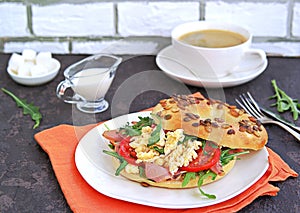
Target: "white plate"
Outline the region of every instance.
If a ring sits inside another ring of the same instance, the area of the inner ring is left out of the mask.
[[[228,175],[212,184],[205,185],[201,188],[206,192],[216,195],[217,199],[208,199],[201,196],[197,188],[187,189],[169,189],[153,187],[143,187],[138,183],[126,179],[121,176],[114,176],[115,171],[112,167],[111,157],[103,153],[103,150],[109,150],[107,145],[109,142],[101,136],[107,125],[111,130],[124,125],[128,122],[138,119],[138,116],[149,116],[149,112],[140,112],[118,117],[108,121],[94,128],[85,135],[81,140],[75,151],[75,163],[80,173],[89,185],[99,192],[107,196],[118,199],[144,205],[164,208],[177,209],[203,207],[219,203],[227,200],[239,194],[248,188],[261,178],[268,168],[268,153],[266,148],[256,152],[251,152],[250,154],[240,157],[242,159],[237,161],[235,166]]]
[[[179,53],[172,46],[168,46],[159,52],[156,58],[156,62],[159,68],[169,76],[173,78],[181,81],[184,83],[195,86],[211,88],[218,87],[227,87],[236,86],[248,82],[252,80],[258,76],[266,69],[268,62],[266,58],[261,58],[258,54],[254,54],[246,53],[243,58],[241,62],[234,72],[222,78],[208,79],[198,77],[191,73],[188,66],[181,58]]]

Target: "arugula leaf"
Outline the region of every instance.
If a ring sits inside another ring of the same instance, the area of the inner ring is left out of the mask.
[[[191,180],[196,178],[196,173],[194,172],[187,172],[184,177],[182,184],[182,187],[185,187],[190,181]]]
[[[199,188],[200,193],[210,199],[216,199],[216,196],[215,195],[206,193],[199,187],[198,190]]]
[[[108,130],[110,130],[110,129],[106,123],[104,123],[105,128]]]
[[[125,160],[123,161],[122,162],[121,160],[120,165],[117,169],[115,173],[116,176],[120,175],[120,173],[128,164],[129,163]]]
[[[159,148],[158,146],[154,146],[153,149],[161,154],[161,155],[164,154],[164,148]]]
[[[146,126],[150,126],[152,125],[154,121],[149,117],[143,117],[139,116],[139,121],[133,125],[131,126],[128,124],[127,124],[122,128],[121,129],[125,130],[125,134],[129,136],[136,136],[141,135],[141,129]]]
[[[184,177],[182,184],[182,187],[185,187],[191,180],[196,178],[196,176],[199,176],[199,179],[197,183],[199,191],[200,191],[201,195],[202,195],[210,199],[216,199],[216,196],[212,194],[205,193],[200,187],[203,185],[203,181],[208,178],[211,177],[212,181],[213,179],[214,181],[217,176],[218,175],[209,170],[208,169],[205,173],[204,171],[198,172],[187,172]]]
[[[139,172],[140,177],[145,178],[146,178],[145,171],[145,170],[142,166],[138,166]]]
[[[209,170],[206,173],[201,176],[200,177],[198,181],[198,188],[201,194],[205,196],[210,199],[216,199],[216,196],[211,194],[206,193],[200,188],[203,184],[203,182],[206,178],[211,177],[213,181],[216,177],[218,175],[213,172]]]
[[[190,140],[191,141],[197,140],[199,139],[195,136],[184,134],[184,138],[183,141],[178,141],[178,145],[181,144],[182,144]]]
[[[278,112],[284,112],[290,110],[290,112],[292,112],[294,121],[295,120],[299,120],[298,119],[300,112],[300,104],[297,99],[294,99],[290,97],[282,90],[277,86],[276,81],[277,80],[272,80],[271,82],[273,87],[275,91],[275,94],[269,98],[272,99],[276,99],[276,103],[275,103],[270,106],[276,106]]]
[[[156,128],[152,133],[150,138],[149,139],[147,146],[151,146],[157,143],[160,139],[160,131],[161,127],[160,129],[158,125]]]
[[[116,158],[120,160],[121,161],[123,161],[125,159],[117,153],[113,151],[111,151],[103,150],[104,153]]]
[[[23,114],[26,115],[30,115],[33,121],[35,121],[35,126],[34,124],[33,129],[37,128],[40,124],[40,120],[42,119],[42,116],[40,112],[39,111],[39,107],[33,105],[33,103],[28,104],[27,102],[26,104],[26,100],[22,99],[21,99],[16,96],[11,92],[5,89],[6,88],[1,88],[3,92],[12,97],[12,99],[16,102],[17,106],[23,108]]]
[[[111,148],[113,151],[115,148],[116,147],[112,144],[108,144],[109,148]]]
[[[232,160],[233,160],[233,158],[240,155],[247,154],[250,152],[248,151],[247,151],[232,153],[230,155],[229,151],[234,149],[225,149],[227,150],[223,150],[221,154],[220,159],[221,163],[223,166],[227,164]]]
[[[120,164],[115,173],[116,176],[119,176],[121,171],[127,166],[128,162],[121,156],[119,154],[115,152],[104,150],[103,151],[104,153],[116,158],[119,159],[120,163]]]
[[[133,128],[133,126],[126,125],[126,126],[120,129],[124,130],[126,135],[131,136],[136,136],[141,135],[141,131]]]
[[[160,133],[162,128],[162,124],[160,118],[157,116],[153,114],[152,116],[156,117],[157,118],[159,122],[152,133],[151,132],[151,136],[148,141],[148,145],[146,146],[151,146],[158,142],[160,139]]]

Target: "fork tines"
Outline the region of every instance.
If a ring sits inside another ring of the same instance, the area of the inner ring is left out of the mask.
[[[241,101],[240,101],[237,99],[235,99],[238,104],[249,114],[257,118],[261,117],[263,115],[258,105],[250,93],[250,92],[245,93],[247,94],[242,93],[239,97]]]

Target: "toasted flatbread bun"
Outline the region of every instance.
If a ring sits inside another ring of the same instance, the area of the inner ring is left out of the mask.
[[[181,95],[177,95],[170,98],[162,100],[153,108],[152,113],[160,117],[161,119],[163,129],[170,130],[183,129],[185,134],[193,135],[204,139],[213,141],[222,146],[233,148],[249,149],[258,150],[264,147],[268,139],[268,135],[265,129],[258,120],[248,114],[243,110],[239,109],[235,106],[229,105],[220,101],[206,99],[199,93],[187,96]]]
[[[121,170],[121,175],[130,180],[148,185],[152,186],[165,188],[182,189],[182,180],[169,180],[160,182],[156,182],[140,177],[139,174],[134,174],[128,173],[124,170]],[[209,178],[205,179],[204,178],[203,185],[205,185],[214,182],[220,179],[229,173],[235,164],[236,160],[231,160],[227,165],[223,166],[223,171],[224,171],[222,175],[217,175],[215,179],[213,180]],[[189,181],[189,183],[183,188],[193,188],[198,186],[197,184],[199,177],[196,178]],[[113,159],[113,164],[116,170],[119,167],[120,163],[118,159],[114,158]]]

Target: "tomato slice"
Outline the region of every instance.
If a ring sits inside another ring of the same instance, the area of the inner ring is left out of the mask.
[[[136,162],[137,159],[135,150],[129,145],[130,141],[130,137],[127,137],[122,140],[121,141],[118,145],[116,150],[118,154],[124,158],[129,164],[138,165]]]
[[[207,141],[204,147],[197,150],[198,157],[191,161],[189,165],[185,167],[181,167],[180,170],[191,172],[196,172],[210,169],[213,166],[220,160],[220,156],[221,152],[217,145],[213,142],[209,141]]]

